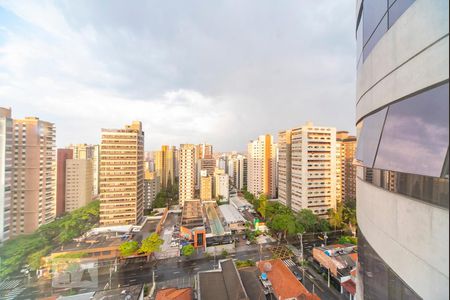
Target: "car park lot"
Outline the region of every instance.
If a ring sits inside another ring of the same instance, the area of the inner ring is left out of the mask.
[[[161,237],[164,241],[164,243],[161,247],[162,251],[156,253],[156,259],[162,259],[174,257],[178,257],[180,252],[179,249],[179,229],[178,225],[179,215],[174,213],[169,213],[163,225],[161,233]]]

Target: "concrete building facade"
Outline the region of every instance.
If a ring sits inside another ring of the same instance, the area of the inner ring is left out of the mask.
[[[40,226],[54,220],[56,213],[56,158],[55,127],[52,123],[40,120],[35,117],[28,117],[24,119],[13,119],[13,153],[12,184],[11,188],[12,194],[10,226],[11,236],[16,236],[22,234],[28,234],[33,232]]]
[[[161,188],[160,178],[161,177],[157,176],[156,172],[151,172],[148,170],[146,170],[144,184],[144,208],[147,209],[152,209],[153,202],[154,202],[158,193],[160,192]]]
[[[292,147],[291,130],[286,130],[278,133],[278,139],[278,194],[278,198],[281,203],[288,207],[291,207],[291,151]]]
[[[200,200],[205,201],[211,201],[213,198],[213,192],[212,194],[213,186],[213,177],[209,175],[208,175],[206,171],[204,171],[201,177],[200,190]]]
[[[100,226],[126,225],[138,224],[142,221],[144,204],[144,135],[141,122],[137,121],[133,121],[132,125],[126,125],[124,129],[102,129],[102,133],[100,153]]]
[[[171,147],[167,145],[163,145],[161,148],[161,151],[157,151],[155,157],[155,166],[156,174],[160,179],[161,184],[162,188],[166,189],[174,184],[175,184],[175,164],[176,166],[175,157],[175,147]]]
[[[337,142],[336,143],[336,160],[337,164],[336,168],[337,184],[336,183],[337,189],[336,198],[338,202],[343,202],[350,199],[355,200],[356,198],[356,167],[353,163],[355,158],[356,148],[356,137],[351,135],[346,131],[340,131],[336,133]]]
[[[309,122],[306,125],[291,129],[291,160],[290,164],[291,168],[291,183],[286,175],[286,186],[291,185],[290,206],[294,211],[298,211],[302,209],[309,209],[319,216],[327,216],[329,209],[336,208],[336,129],[329,127],[318,127]],[[288,188],[279,194],[288,193]],[[279,175],[284,180],[285,175]],[[283,155],[287,157],[289,160],[289,156]],[[285,199],[289,199],[287,195]],[[281,168],[280,173],[283,173]]]
[[[11,191],[12,177],[13,157],[12,146],[13,140],[13,122],[11,116],[11,109],[0,107],[0,243],[8,239],[10,235],[10,223],[11,201]]]
[[[277,156],[277,145],[273,143],[273,137],[270,135],[260,135],[257,140],[251,141],[248,145],[248,184],[247,188],[249,192],[257,196],[261,194],[265,194],[270,198],[276,198],[277,176],[276,177]]]
[[[93,161],[90,159],[66,159],[65,186],[65,212],[70,212],[86,205],[93,200],[92,190],[93,182],[93,166],[92,168]]]
[[[448,156],[449,126],[449,2],[445,0],[386,1],[358,0],[356,9],[357,19],[356,29],[358,61],[357,70],[356,117],[358,140],[356,158],[358,163],[356,184],[359,265],[357,288],[358,299],[449,299],[449,180]]]
[[[179,202],[182,207],[185,201],[191,200],[195,200],[195,161],[196,163],[195,154],[195,145],[191,144],[181,144],[179,151]]]
[[[73,149],[57,149],[57,153],[56,186],[56,217],[63,215],[65,213],[66,195],[66,168],[68,159],[73,159]]]

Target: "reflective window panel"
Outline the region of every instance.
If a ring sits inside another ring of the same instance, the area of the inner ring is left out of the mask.
[[[402,101],[390,105],[379,148],[374,167],[378,169],[390,170],[435,177],[440,177],[443,167],[448,147],[449,133],[449,85],[445,84],[424,92]]]

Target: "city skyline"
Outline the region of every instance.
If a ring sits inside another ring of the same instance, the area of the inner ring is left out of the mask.
[[[154,150],[165,144],[176,145],[187,143],[199,144],[206,141],[216,146],[218,151],[245,150],[245,146],[252,137],[267,133],[275,136],[280,129],[298,126],[308,121],[355,133],[354,106],[354,54],[353,18],[354,4],[347,1],[326,1],[322,4],[287,2],[276,7],[277,14],[269,3],[258,3],[258,9],[254,10],[252,5],[225,3],[198,6],[162,4],[154,11],[150,2],[145,5],[150,15],[139,13],[138,5],[124,9],[113,3],[105,10],[98,9],[96,2],[36,5],[5,1],[0,3],[0,16],[4,21],[0,34],[0,51],[3,55],[0,61],[0,94],[3,106],[11,106],[15,117],[36,116],[55,123],[58,131],[57,146],[64,147],[71,143],[99,144],[101,128],[115,128],[135,120],[142,121],[146,135],[146,150]],[[294,27],[289,20],[301,21]],[[167,16],[167,22],[162,19],[159,15]],[[128,13],[136,18],[125,18]],[[132,61],[146,62],[138,65]]]

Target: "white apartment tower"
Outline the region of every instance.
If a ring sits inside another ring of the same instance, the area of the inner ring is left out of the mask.
[[[249,192],[257,196],[261,194],[265,194],[270,198],[275,198],[276,196],[277,179],[276,175],[277,157],[277,145],[273,143],[273,137],[270,135],[260,135],[257,140],[251,141],[248,145],[248,179],[247,177],[248,184],[247,188]]]
[[[12,157],[12,126],[11,111],[12,110],[0,107],[0,243],[1,243],[9,238],[10,228],[11,193],[12,164],[13,166]]]
[[[303,209],[309,209],[319,216],[327,216],[328,210],[336,207],[336,128],[314,126],[309,121],[306,125],[285,131],[279,133],[279,189],[280,201],[297,212]]]
[[[194,200],[195,198],[195,180],[196,164],[195,153],[196,155],[195,145],[191,144],[181,144],[179,151],[179,202],[182,207],[185,201]]]

